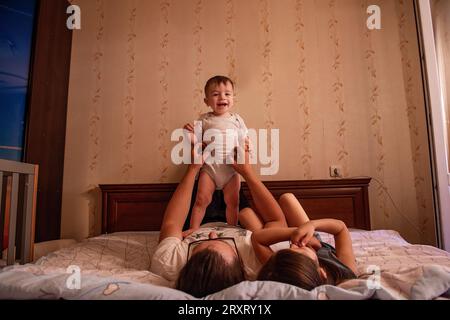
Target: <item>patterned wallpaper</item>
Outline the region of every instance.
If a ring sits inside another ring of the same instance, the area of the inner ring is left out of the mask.
[[[170,140],[171,132],[207,111],[203,101],[203,83],[214,74],[229,75],[236,83],[236,109],[251,129],[280,129],[280,165],[277,175],[263,176],[263,180],[328,179],[330,165],[340,165],[345,177],[369,176],[373,178],[370,188],[371,221],[374,229],[396,229],[410,242],[429,244],[435,243],[430,171],[425,114],[413,4],[412,0],[225,0],[73,0],[82,10],[82,29],[74,32],[70,86],[62,220],[62,236],[80,239],[101,232],[97,185],[111,183],[154,183],[179,181],[184,169],[171,163],[170,152],[175,143]],[[367,7],[374,4],[381,8],[382,30],[370,30],[366,27]]]

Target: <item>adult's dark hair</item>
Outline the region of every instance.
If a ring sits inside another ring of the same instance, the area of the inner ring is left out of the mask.
[[[258,274],[258,280],[267,280],[280,282],[294,285],[307,290],[311,290],[321,285],[327,284],[336,285],[344,281],[349,279],[341,269],[325,260],[319,258],[319,265],[312,259],[302,254],[288,249],[278,251],[273,255],[262,268]],[[323,268],[327,274],[327,279],[325,280],[321,278],[318,269],[319,266]]]
[[[194,296],[198,298],[217,292],[241,282],[245,280],[245,275],[241,262],[237,256],[232,262],[225,260],[219,252],[208,249],[204,249],[191,257],[181,271],[176,283],[176,288]]]
[[[227,85],[225,84],[230,83],[234,90],[234,85],[233,81],[229,78],[225,76],[222,76],[218,75],[211,78],[206,82],[204,90],[205,92],[205,96],[208,96],[208,92],[210,87],[213,85],[217,86],[218,85],[222,84]]]

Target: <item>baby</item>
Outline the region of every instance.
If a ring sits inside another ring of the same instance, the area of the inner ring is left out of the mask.
[[[189,131],[190,139],[193,144],[197,143],[194,132],[200,130],[197,126],[201,125],[204,145],[213,142],[207,137],[217,132],[221,133],[222,139],[213,138],[215,146],[213,158],[221,160],[213,162],[206,160],[199,174],[197,196],[191,213],[190,228],[187,232],[195,230],[199,228],[204,217],[206,209],[212,200],[212,196],[215,190],[223,190],[224,198],[226,205],[226,220],[229,225],[237,225],[238,221],[240,183],[240,177],[230,164],[227,164],[227,157],[233,158],[234,150],[233,146],[225,146],[228,141],[235,143],[237,137],[240,142],[247,137],[248,131],[243,120],[238,114],[230,112],[234,104],[234,85],[231,79],[223,76],[215,76],[207,81],[205,88],[205,104],[213,110],[200,116],[196,123],[195,131],[193,124],[186,124],[183,128]],[[227,131],[230,138],[230,133],[234,133],[234,137],[227,140],[226,137]]]

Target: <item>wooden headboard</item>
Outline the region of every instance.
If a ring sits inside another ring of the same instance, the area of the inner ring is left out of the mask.
[[[328,218],[336,218],[344,221],[348,227],[370,230],[370,218],[368,192],[368,188],[371,178],[359,178],[357,179],[314,180],[280,181],[263,182],[277,200],[282,193],[293,193],[299,200],[311,219]],[[178,184],[127,184],[113,185],[99,185],[102,193],[102,233],[109,233],[123,231],[159,231],[161,225],[164,212],[167,204]],[[242,182],[242,190],[252,204],[251,195],[245,182]]]
[[[293,193],[305,209],[311,219],[330,218],[340,219],[346,223],[348,227],[370,230],[370,218],[368,188],[371,178],[360,178],[356,179],[320,180],[272,181],[264,183],[277,200],[284,193]],[[99,186],[102,194],[102,233],[109,233],[123,231],[156,231],[160,228],[165,209],[177,185],[173,183],[167,184],[103,184]],[[242,182],[242,190],[252,204],[252,197],[245,182]]]

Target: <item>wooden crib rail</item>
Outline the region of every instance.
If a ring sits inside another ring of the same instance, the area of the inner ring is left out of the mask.
[[[3,249],[3,241],[7,235],[7,265],[15,264],[16,256],[21,256],[20,262],[24,264],[32,261],[33,253],[37,193],[38,171],[38,165],[36,165],[0,159],[0,241],[0,253]],[[16,249],[17,229],[20,233],[19,238],[20,245]],[[20,181],[24,181],[23,192],[20,192]]]

